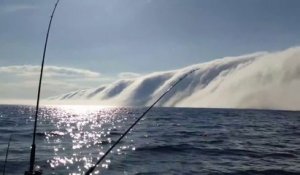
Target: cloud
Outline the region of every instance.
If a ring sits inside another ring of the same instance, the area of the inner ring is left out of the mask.
[[[160,106],[191,107],[206,107],[229,108],[249,108],[272,109],[300,110],[300,96],[298,92],[300,88],[300,47],[296,47],[281,51],[270,53],[262,52],[234,57],[228,57],[205,63],[199,64],[176,70],[165,72],[158,72],[129,79],[121,79],[111,84],[83,91],[74,91],[70,93],[53,97],[52,100],[61,102],[80,101],[85,103],[90,102],[96,102],[97,104],[119,106],[141,106],[150,105],[156,99],[177,80],[187,72],[196,68],[198,69],[185,79],[169,94],[160,102]]]
[[[44,69],[42,89],[42,97],[45,98],[47,97],[74,91],[85,89],[89,89],[93,87],[98,86],[103,87],[100,85],[108,84],[112,83],[112,81],[117,79],[121,79],[121,82],[126,81],[124,79],[132,79],[136,78],[140,76],[140,74],[130,72],[126,72],[120,73],[117,77],[113,76],[105,76],[98,72],[91,71],[86,69],[81,69],[68,67],[50,66],[45,66]],[[0,99],[4,100],[11,99],[15,101],[18,99],[30,99],[34,100],[36,97],[38,83],[40,72],[40,66],[32,65],[15,65],[9,66],[0,67],[0,80],[1,84],[0,89]],[[106,89],[107,95],[112,95],[120,89],[122,85],[120,82],[120,87],[116,87],[112,86],[110,90]],[[95,92],[99,92],[99,88],[95,88]]]
[[[112,81],[106,77],[104,77],[99,73],[84,69],[79,69],[67,67],[49,66],[45,66],[44,70],[43,79],[42,96],[45,97],[52,96],[61,93],[65,93],[69,91],[73,91],[79,89],[90,88],[102,83],[106,83]],[[26,65],[17,65],[13,66],[0,67],[0,80],[1,84],[0,89],[0,98],[5,99],[11,98],[18,99],[34,99],[36,95],[40,71],[40,66]]]
[[[50,66],[45,66],[44,69],[44,76],[49,77],[56,77],[75,78],[96,78],[100,77],[100,73],[87,70],[83,69],[78,69],[66,67]],[[14,66],[0,67],[0,73],[4,73],[13,74],[20,76],[28,77],[38,75],[40,74],[40,66],[25,65],[19,66],[21,65],[16,65],[18,66]]]
[[[2,12],[7,13],[19,12],[20,11],[31,10],[36,9],[36,7],[32,5],[22,4],[14,4],[10,5],[4,5],[0,8]]]
[[[137,73],[131,72],[123,72],[119,74],[118,77],[122,79],[127,79],[136,78],[142,75]]]

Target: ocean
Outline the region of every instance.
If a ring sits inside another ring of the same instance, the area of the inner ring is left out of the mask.
[[[154,108],[121,142],[97,169],[94,174],[117,175],[152,175],[156,174],[177,175],[199,174],[204,175],[265,175],[300,174],[300,112],[265,110],[210,109],[174,108]],[[146,108],[124,108],[83,106],[43,106],[41,110],[38,122],[36,160],[45,175],[75,175],[83,174],[121,135]],[[7,145],[10,136],[12,136],[6,169],[6,175],[22,175],[29,165],[29,156],[32,139],[33,118],[35,110],[34,106],[0,105],[0,173],[2,173]]]

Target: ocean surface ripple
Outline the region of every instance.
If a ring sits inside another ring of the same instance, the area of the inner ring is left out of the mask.
[[[155,108],[132,130],[100,166],[96,170],[95,174],[104,174],[113,175],[126,174],[144,175],[165,174],[169,175],[184,174],[223,175],[293,175],[300,174],[300,112],[261,110],[206,109],[172,108]],[[41,109],[38,125],[36,161],[46,175],[57,175],[64,174],[75,175],[83,174],[111,146],[145,109],[141,108],[111,108],[84,106],[48,106]],[[28,167],[33,124],[34,107],[28,106],[0,105],[0,172],[2,173],[7,144],[11,134],[12,138],[6,170],[6,175],[12,175],[23,174]]]

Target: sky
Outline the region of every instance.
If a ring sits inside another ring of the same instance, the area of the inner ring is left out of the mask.
[[[134,77],[152,72],[175,69],[227,56],[233,56],[262,51],[276,51],[299,45],[300,41],[300,0],[229,0],[225,1],[219,0],[83,0],[61,0],[54,18],[49,40],[46,58],[46,72],[43,86],[42,97],[52,96],[74,90],[94,87],[109,83],[122,78]],[[41,62],[43,48],[47,27],[55,0],[40,1],[36,0],[0,0],[0,101],[27,99],[36,99],[36,94],[39,66]]]

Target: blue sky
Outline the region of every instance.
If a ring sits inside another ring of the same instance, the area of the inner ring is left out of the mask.
[[[138,74],[143,74],[155,71],[168,70],[227,56],[231,56],[260,51],[275,51],[299,45],[300,41],[300,1],[294,0],[190,0],[61,0],[54,19],[46,59],[47,65],[71,68],[99,73],[99,80],[87,83],[92,86],[106,82],[122,73],[131,72]],[[36,0],[1,0],[0,5],[0,67],[6,67],[20,65],[40,65],[42,52],[47,26],[55,0],[40,1]],[[10,95],[0,96],[0,98],[10,98]],[[0,78],[0,83],[5,82],[4,77]],[[77,86],[74,82],[73,90]],[[105,75],[102,79],[100,75]],[[13,80],[17,79],[14,75]]]

